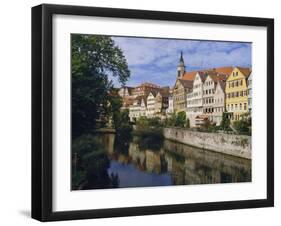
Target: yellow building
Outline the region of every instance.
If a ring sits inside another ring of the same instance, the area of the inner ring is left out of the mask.
[[[248,95],[247,80],[251,73],[251,68],[234,67],[233,71],[231,73],[226,81],[225,94],[226,92],[226,108],[227,112],[231,113],[231,121],[241,120],[241,115],[242,115],[248,112],[249,112],[248,103]]]
[[[182,111],[186,111],[187,103],[187,93],[191,91],[193,86],[193,81],[185,80],[181,79],[177,79],[173,89],[173,108],[175,113],[181,112]]]

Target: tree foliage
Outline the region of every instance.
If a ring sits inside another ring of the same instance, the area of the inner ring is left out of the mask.
[[[222,120],[220,125],[220,129],[224,130],[225,131],[230,130],[230,120],[227,113],[225,111],[222,116]]]
[[[120,48],[118,48],[110,37],[106,36],[71,34],[72,54],[72,62],[71,66],[72,80],[72,133],[74,137],[84,133],[90,132],[94,127],[97,127],[97,121],[102,122],[109,114],[109,103],[111,96],[108,94],[113,90],[113,85],[110,78],[115,77],[122,84],[124,84],[130,75],[126,60]]]
[[[72,168],[72,189],[77,189],[91,187],[108,187],[110,184],[110,179],[107,174],[107,170],[110,163],[103,145],[100,144],[94,136],[85,134],[75,139],[72,146],[72,155],[73,153],[72,161],[73,159]],[[102,180],[97,180],[93,182],[93,178],[106,178]]]
[[[176,113],[178,114],[174,113],[172,114],[170,118],[166,119],[166,123],[165,121],[166,126],[171,126],[175,127],[188,128],[190,127],[190,123],[188,118],[186,117],[186,113],[183,111],[181,112]]]
[[[246,134],[250,134],[251,132],[251,119],[250,115],[246,113],[246,114],[241,115],[241,119],[237,121],[235,121],[233,122],[233,126],[239,133]]]
[[[129,111],[127,110],[123,110],[121,111],[117,111],[113,113],[113,121],[114,127],[116,131],[116,134],[123,137],[128,137],[132,131],[133,129],[132,125],[130,124]]]

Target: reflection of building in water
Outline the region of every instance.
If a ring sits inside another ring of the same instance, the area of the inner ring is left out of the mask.
[[[139,145],[133,142],[131,142],[129,148],[129,154],[131,157],[133,163],[142,171],[146,170],[145,159],[146,159],[145,152],[141,152],[139,149]]]
[[[222,154],[191,147],[186,145],[174,142],[168,140],[164,140],[163,148],[155,151],[143,148],[141,150],[140,140],[134,138],[127,147],[118,146],[113,134],[102,135],[105,137],[101,139],[104,142],[109,154],[110,159],[113,159],[123,164],[133,164],[139,171],[151,173],[152,172],[159,174],[167,174],[171,176],[171,180],[174,185],[195,184],[209,184],[218,183],[241,182],[247,182],[251,181],[251,161],[244,159]]]
[[[174,184],[204,184],[221,183],[230,182],[251,181],[251,167],[248,160],[242,159],[237,158],[195,148],[186,145],[166,140],[164,142],[164,149],[166,150],[166,154],[165,158],[167,162],[168,166],[167,167],[168,171],[172,176]]]
[[[159,154],[160,153],[154,153],[153,151],[147,150],[145,151],[146,161],[146,167],[147,171],[151,172],[155,172],[159,174],[161,171],[161,158]]]

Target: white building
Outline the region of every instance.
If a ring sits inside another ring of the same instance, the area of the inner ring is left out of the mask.
[[[166,114],[169,115],[173,114],[174,113],[173,102],[173,98],[172,91],[170,91],[168,99],[168,108],[166,110]]]
[[[196,116],[204,114],[203,113],[203,85],[205,80],[207,76],[205,72],[197,72],[194,79],[192,91],[188,93],[187,94],[187,108],[186,112],[190,122],[190,126],[193,127],[195,126],[195,120]]]
[[[124,86],[120,88],[118,92],[119,96],[123,98],[129,97],[133,96],[133,92],[134,88],[132,87]]]
[[[223,113],[225,110],[225,82],[223,81],[219,81],[216,86],[214,97],[214,106],[212,116],[213,114],[213,122],[216,123],[217,126],[221,124]]]
[[[248,78],[247,84],[248,86],[248,107],[250,114],[252,111],[252,72]]]
[[[146,116],[146,109],[147,111],[146,102],[146,98],[148,97],[143,96],[139,96],[135,98],[133,103],[129,108],[129,113],[130,121],[134,121],[138,119],[138,118],[142,116]]]
[[[216,73],[218,72],[208,72],[208,75],[203,85],[203,114],[208,116],[209,121],[212,122],[216,123],[214,119],[214,109],[215,95],[216,87],[219,81],[221,81],[225,82],[227,78],[227,75]],[[224,99],[223,102],[224,104]]]
[[[155,113],[155,108],[156,96],[156,92],[152,91],[151,91],[148,96],[147,99],[147,103],[146,116],[149,118],[154,117]]]
[[[162,87],[157,93],[155,98],[155,114],[160,117],[164,116],[168,107],[169,89],[169,87]]]

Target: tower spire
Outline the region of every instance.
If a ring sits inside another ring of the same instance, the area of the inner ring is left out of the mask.
[[[185,68],[183,56],[183,52],[181,50],[179,62],[177,69],[177,76],[178,78],[182,78],[185,72]]]
[[[183,52],[181,50],[180,61],[180,62],[184,62],[183,57]]]

